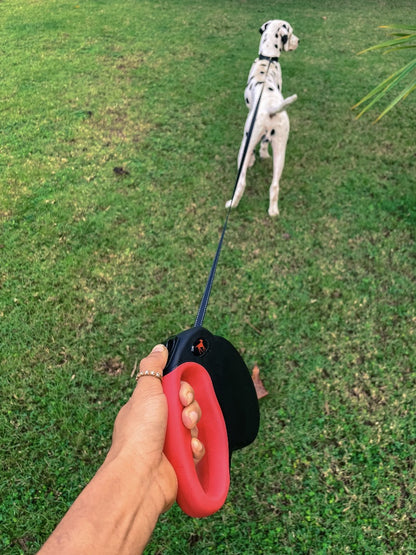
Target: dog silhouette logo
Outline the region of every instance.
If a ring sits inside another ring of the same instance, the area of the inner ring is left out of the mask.
[[[204,355],[207,351],[208,347],[207,341],[203,338],[199,338],[193,345],[192,347],[192,351],[195,356],[200,356]]]

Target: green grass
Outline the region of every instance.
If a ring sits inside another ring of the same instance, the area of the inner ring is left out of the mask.
[[[102,461],[109,446],[113,420],[135,385],[130,375],[135,363],[157,342],[192,325],[219,236],[236,173],[236,160],[246,112],[242,95],[249,68],[257,52],[260,24],[271,18],[288,19],[301,40],[298,50],[282,57],[284,92],[300,97],[290,109],[291,130],[281,188],[279,220],[267,217],[271,161],[256,164],[249,172],[246,194],[231,219],[205,323],[212,332],[224,335],[240,349],[249,367],[258,363],[269,396],[261,401],[261,429],[255,444],[233,456],[231,489],[223,510],[205,520],[188,519],[176,506],[161,518],[147,551],[148,555],[194,553],[409,553],[416,550],[415,285],[415,99],[410,97],[373,126],[367,116],[356,122],[350,108],[372,87],[407,61],[412,53],[356,56],[357,52],[383,39],[377,25],[409,23],[415,14],[412,1],[289,2],[181,1],[26,0],[20,3],[0,1],[0,72],[2,76],[0,110],[0,368],[1,401],[0,418],[0,553],[35,553]]]

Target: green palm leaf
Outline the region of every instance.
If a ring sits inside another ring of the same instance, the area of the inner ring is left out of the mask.
[[[358,119],[385,96],[388,92],[406,78],[416,67],[416,58],[389,76],[366,95],[351,108],[355,109],[368,101],[368,103],[355,118]],[[402,50],[416,47],[415,41],[416,39],[416,27],[410,26],[405,29],[397,25],[381,26],[381,28],[393,30],[397,29],[402,32],[392,33],[395,38],[373,46],[366,49],[358,53],[359,55],[370,51],[382,49],[389,49],[384,52],[385,54],[394,50]],[[380,119],[403,99],[415,90],[416,82],[413,81],[400,92],[380,114],[375,121],[379,121]]]
[[[407,42],[411,41],[415,38],[413,34],[407,35],[401,36],[395,39],[390,40],[370,47],[358,53],[358,55],[360,55],[367,52],[390,47],[395,47],[405,42]]]
[[[377,118],[376,121],[378,121],[390,110],[401,100],[405,98],[412,92],[416,89],[416,79],[415,81],[403,90],[385,109]]]

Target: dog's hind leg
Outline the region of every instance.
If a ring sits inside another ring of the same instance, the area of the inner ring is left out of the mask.
[[[283,170],[285,154],[285,148],[284,146],[283,151],[279,149],[278,153],[273,152],[273,178],[272,183],[270,187],[269,194],[269,208],[268,212],[271,217],[279,215],[278,201],[279,193],[279,183],[281,175]]]
[[[232,208],[237,207],[245,190],[247,169],[251,165],[254,150],[262,135],[260,130],[255,128],[251,137],[244,160],[241,159],[245,150],[245,146],[246,134],[244,137],[239,154],[239,163],[238,168],[242,163],[242,165],[238,181],[233,198],[226,202],[225,208],[233,207]]]
[[[259,151],[259,155],[261,159],[265,159],[270,158],[269,149],[269,140],[267,139],[263,139],[261,142]]]
[[[246,156],[239,178],[234,194],[232,199],[228,200],[225,205],[226,208],[233,208],[237,207],[240,201],[245,189],[246,185],[246,175],[248,167],[248,156]]]
[[[246,133],[240,147],[238,157],[238,163],[237,167],[239,168],[240,166],[245,147]],[[255,161],[255,155],[254,148],[251,152],[247,152],[246,156],[248,159],[248,167],[252,167],[254,165]]]
[[[282,113],[280,117],[284,118],[276,133],[273,134],[272,138],[273,160],[273,177],[269,192],[269,208],[268,212],[271,217],[279,215],[278,203],[280,178],[284,168],[286,147],[289,133],[289,119],[286,113]]]
[[[271,119],[277,114],[285,110],[287,106],[288,106],[298,99],[296,94],[284,99],[282,98],[279,102],[275,103],[270,107],[270,111],[269,115]],[[265,159],[270,157],[269,152],[269,139],[264,136],[261,141],[259,154],[261,159]]]

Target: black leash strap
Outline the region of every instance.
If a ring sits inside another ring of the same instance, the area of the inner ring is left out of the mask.
[[[269,59],[269,62],[260,94],[254,111],[249,130],[247,134],[243,153],[239,167],[231,199],[231,202],[227,212],[221,235],[206,285],[205,289],[194,325],[194,327],[202,326],[205,316],[211,292],[214,279],[227,226],[230,213],[232,208],[232,204],[242,169],[247,153],[257,115],[267,76],[272,59]]]

